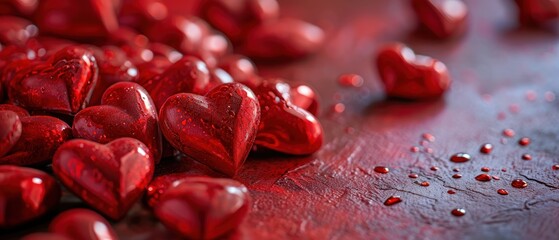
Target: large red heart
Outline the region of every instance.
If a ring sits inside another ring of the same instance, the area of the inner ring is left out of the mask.
[[[129,82],[121,82],[113,85],[107,89],[102,99],[102,105],[87,108],[81,111],[75,116],[72,128],[74,137],[87,139],[93,141],[104,144],[122,137],[129,137],[137,139],[143,142],[150,150],[156,162],[161,159],[162,139],[158,124],[158,113],[149,95],[145,89],[138,84]]]
[[[529,25],[539,25],[544,24],[551,20],[555,20],[559,18],[559,0],[514,0],[518,8],[519,15],[519,19],[521,23]]]
[[[240,183],[229,179],[217,179],[205,177],[192,177],[175,182],[162,196],[160,200],[154,207],[154,212],[158,219],[168,228],[178,233],[182,236],[191,239],[214,239],[226,235],[239,226],[250,210],[250,198],[247,188]]]
[[[287,100],[289,96],[289,84],[278,82],[265,82],[254,90],[259,100],[261,111],[261,119],[255,142],[256,146],[260,146],[280,152],[289,154],[302,155],[314,153],[322,146],[323,140],[323,130],[318,120],[310,113],[294,105]]]
[[[20,137],[22,132],[22,125],[21,121],[19,117],[15,112],[9,111],[0,111],[0,156],[3,156],[5,154],[16,144]]]
[[[216,170],[231,176],[235,175],[244,162],[253,144],[260,119],[260,108],[255,95],[248,87],[238,83],[231,83],[218,86],[210,91],[205,97],[193,94],[177,94],[169,98],[160,109],[160,126],[163,134],[173,147],[198,161],[203,163]]]
[[[173,95],[179,93],[194,93],[199,94],[203,93],[209,83],[209,71],[205,63],[198,59],[193,57],[185,57],[172,65],[163,73],[146,82],[143,86],[150,94],[158,110],[168,98]]]
[[[91,240],[103,239],[104,240],[114,240],[119,239],[110,224],[101,216],[95,212],[87,209],[71,209],[60,214],[53,219],[49,226],[49,232],[57,234],[67,237],[70,239]]]
[[[377,65],[379,74],[384,85],[387,96],[392,97],[411,100],[433,99],[442,96],[446,90],[451,86],[451,80],[448,70],[444,63],[429,57],[414,54],[413,50],[402,44],[398,43],[386,45],[378,54],[377,59]]]
[[[61,190],[55,179],[43,172],[34,169],[5,165],[0,167],[0,228],[6,228],[18,225],[36,218],[53,209],[58,203],[61,197]]]
[[[52,55],[46,63],[29,66],[33,69],[26,70],[24,74],[17,74],[14,78],[10,80],[8,87],[8,94],[11,101],[15,104],[30,110],[40,110],[56,112],[67,114],[75,114],[87,105],[97,81],[98,69],[95,59],[90,51],[84,48],[75,46],[70,46],[64,48]]]
[[[440,38],[446,38],[458,35],[462,33],[466,30],[467,26],[468,9],[465,3],[460,0],[413,0],[411,3],[422,28],[430,32]]]
[[[154,160],[148,148],[140,141],[130,138],[119,138],[105,145],[100,144],[86,140],[72,140],[59,147],[54,156],[52,165],[54,173],[66,187],[88,204],[112,219],[120,219],[127,213],[130,208],[140,197],[153,176],[154,168]]]
[[[22,128],[21,136],[15,145],[4,155],[0,155],[0,164],[8,164],[25,166],[32,165],[39,165],[49,163],[57,148],[72,137],[71,128],[70,126],[61,120],[50,116],[32,116],[30,117],[20,117]]]

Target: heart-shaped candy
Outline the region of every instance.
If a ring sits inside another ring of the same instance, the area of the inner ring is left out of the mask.
[[[155,215],[165,226],[184,237],[191,239],[214,239],[230,233],[239,226],[250,210],[250,198],[247,188],[240,183],[229,179],[217,179],[205,177],[190,177],[176,182],[162,195],[160,201],[155,205],[154,210]]]
[[[37,218],[55,207],[58,203],[61,197],[61,190],[55,179],[43,172],[34,169],[5,165],[0,167],[0,228],[6,228],[13,227]]]
[[[202,94],[209,84],[209,71],[204,62],[194,57],[185,57],[172,65],[163,73],[146,82],[143,86],[150,94],[158,110],[168,98],[173,95],[179,93],[191,93]]]
[[[261,83],[261,80],[258,76],[257,69],[255,65],[251,60],[246,57],[242,55],[234,54],[233,54],[222,57],[220,60],[218,67],[229,73],[235,82],[241,83],[253,89]]]
[[[19,105],[29,110],[39,110],[57,112],[67,114],[75,114],[87,105],[97,81],[98,75],[98,68],[95,59],[90,51],[84,48],[76,46],[70,46],[64,48],[52,55],[46,63],[33,65],[23,74],[18,74],[8,82],[8,94],[10,99],[14,104]]]
[[[421,27],[439,38],[446,38],[459,35],[465,31],[467,27],[468,9],[465,3],[461,0],[412,0],[412,6],[420,23]]]
[[[0,110],[0,156],[4,155],[16,144],[20,137],[22,132],[22,125],[21,121],[19,117],[15,112],[11,111],[4,111]]]
[[[54,156],[52,165],[54,173],[62,183],[66,187],[88,204],[112,219],[120,219],[127,213],[130,208],[140,197],[153,176],[154,166],[154,160],[148,148],[140,141],[130,138],[119,138],[105,145],[81,139],[69,141],[59,147]]]
[[[447,68],[444,63],[429,57],[414,54],[413,50],[402,44],[398,43],[386,45],[378,54],[377,59],[377,65],[379,74],[384,85],[387,96],[392,97],[411,100],[420,100],[438,98],[444,94],[451,84],[451,79]]]
[[[74,137],[87,139],[93,141],[104,144],[122,137],[128,137],[137,139],[143,142],[150,150],[156,162],[161,159],[162,143],[162,139],[158,124],[158,113],[149,95],[145,89],[138,84],[130,82],[121,82],[113,85],[107,89],[102,99],[102,105],[90,107],[81,111],[75,116],[72,128]]]
[[[93,240],[103,239],[104,240],[117,240],[118,238],[111,225],[100,215],[93,211],[86,209],[71,209],[60,214],[53,219],[49,226],[49,231],[52,233],[67,237],[70,239]]]
[[[302,83],[299,83],[291,86],[289,93],[289,101],[294,105],[307,111],[315,116],[317,116],[319,108],[318,95],[314,89],[307,85]]]
[[[216,170],[231,176],[235,175],[244,162],[253,144],[260,118],[260,108],[255,95],[248,87],[238,83],[221,84],[204,96],[192,94],[177,94],[170,97],[162,106],[160,112],[160,123],[161,131],[173,147],[198,161],[207,165]]]
[[[542,25],[551,20],[555,20],[559,19],[559,0],[514,0],[518,8],[519,15],[519,19],[522,24],[531,25]]]
[[[276,151],[289,154],[302,155],[314,153],[322,146],[323,140],[323,130],[318,120],[310,113],[294,105],[288,101],[289,85],[281,82],[265,82],[255,89],[261,108],[261,119],[256,138],[255,144]]]
[[[0,164],[7,164],[24,166],[33,165],[39,165],[49,163],[57,148],[72,137],[71,127],[60,119],[48,116],[33,116],[29,117],[20,117],[22,128],[21,136],[15,145],[5,154],[0,156]]]

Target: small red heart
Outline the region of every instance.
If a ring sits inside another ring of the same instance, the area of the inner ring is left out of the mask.
[[[49,226],[49,231],[52,233],[67,237],[70,239],[91,240],[96,240],[100,239],[107,240],[117,240],[118,238],[111,225],[100,215],[93,211],[86,209],[71,209],[60,214],[53,219]]]
[[[256,138],[255,144],[276,151],[289,154],[302,155],[315,153],[322,146],[323,140],[323,130],[318,120],[310,113],[292,104],[287,99],[290,88],[288,84],[279,82],[265,82],[255,90],[261,109],[261,119]]]
[[[203,163],[216,170],[231,176],[234,176],[243,164],[253,144],[260,119],[260,108],[255,95],[248,87],[238,83],[230,83],[217,86],[204,96],[192,94],[177,94],[169,98],[162,106],[160,112],[160,126],[164,135],[173,147],[198,161]]]
[[[230,233],[239,226],[250,210],[250,198],[247,188],[240,183],[229,179],[217,179],[205,177],[191,177],[176,182],[162,195],[160,201],[154,206],[154,212],[157,218],[168,228],[184,237],[192,239],[214,239]]]
[[[555,20],[559,19],[559,0],[514,0],[517,6],[519,11],[519,19],[521,23],[528,25],[542,25],[551,20]]]
[[[9,99],[15,104],[30,110],[40,110],[56,112],[67,114],[75,114],[87,105],[97,81],[98,69],[95,59],[90,51],[84,48],[75,46],[70,46],[59,51],[49,58],[47,62],[30,66],[31,69],[26,70],[24,74],[17,74],[14,78],[9,81],[8,88]]]
[[[162,139],[158,124],[158,115],[152,100],[146,90],[138,84],[129,82],[121,82],[113,85],[107,89],[102,99],[102,105],[87,108],[81,111],[75,116],[72,128],[74,137],[87,139],[96,142],[104,144],[122,137],[128,137],[137,139],[143,142],[150,150],[156,162],[161,159],[162,143]]]
[[[40,165],[49,163],[57,148],[72,137],[71,128],[63,121],[53,117],[47,116],[33,116],[29,117],[24,117],[20,118],[22,126],[21,136],[15,145],[4,155],[0,155],[0,164],[8,164],[24,166],[35,165]]]
[[[209,84],[209,71],[205,63],[194,57],[185,57],[180,60],[169,67],[168,67],[166,71],[146,82],[143,86],[150,94],[157,108],[160,109],[164,102],[171,96],[178,93],[191,93],[202,94]]]
[[[7,228],[19,225],[36,218],[53,209],[59,203],[61,196],[61,190],[55,179],[43,172],[34,169],[5,165],[0,167],[0,228]]]
[[[451,84],[451,79],[445,64],[435,59],[425,56],[415,55],[413,50],[402,44],[398,43],[394,43],[386,46],[379,51],[377,58],[377,65],[380,76],[385,88],[387,96],[392,97],[411,100],[420,100],[437,98],[442,96]]]
[[[148,148],[140,141],[130,138],[119,138],[105,145],[81,139],[69,141],[59,147],[54,156],[52,165],[54,173],[63,185],[88,204],[112,219],[120,219],[127,213],[130,208],[140,197],[153,176],[154,168],[154,160]]]
[[[439,38],[446,38],[459,35],[465,31],[467,27],[468,9],[465,3],[461,0],[413,0],[411,3],[422,28],[433,34]]]
[[[19,117],[15,112],[9,111],[0,111],[0,156],[4,155],[16,144],[20,137],[22,132],[22,125],[21,121]]]
[[[183,53],[200,57],[200,56],[195,53],[199,53],[203,43],[204,38],[211,33],[211,27],[203,20],[193,16],[186,17],[180,16],[170,16],[159,21],[154,22],[147,27],[144,32],[148,38],[152,41],[166,44],[179,50]]]

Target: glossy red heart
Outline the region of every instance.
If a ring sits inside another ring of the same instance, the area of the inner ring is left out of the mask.
[[[201,174],[195,174],[182,172],[180,173],[175,173],[164,175],[154,178],[146,188],[145,201],[149,207],[154,207],[158,203],[160,198],[173,183],[180,180],[191,177],[195,177],[204,176]]]
[[[323,129],[319,122],[312,114],[294,105],[288,100],[289,84],[278,82],[265,82],[254,90],[257,95],[261,110],[261,119],[256,138],[255,145],[263,147],[287,154],[302,155],[311,154],[319,150],[323,142]]]
[[[118,24],[115,11],[114,0],[86,0],[82,1],[68,0],[41,0],[37,9],[34,15],[34,22],[38,25],[42,32],[71,38],[89,40],[103,38],[107,36],[110,32],[114,31],[118,28]]]
[[[258,76],[257,68],[251,60],[246,57],[242,55],[234,54],[233,54],[222,57],[220,60],[218,67],[229,73],[235,82],[241,83],[253,89],[261,83],[261,80]]]
[[[11,111],[4,111],[0,110],[0,156],[4,155],[16,144],[20,137],[22,132],[22,125],[21,121],[19,117],[15,112]]]
[[[67,188],[89,205],[112,219],[120,219],[127,213],[130,208],[141,196],[147,185],[151,180],[154,170],[154,160],[148,148],[140,141],[130,138],[119,138],[105,145],[81,139],[69,141],[59,147],[54,156],[52,165],[54,173],[62,183]]]
[[[203,92],[206,93],[210,91],[210,90],[222,84],[235,82],[234,81],[230,74],[220,68],[210,69],[210,76],[208,86],[207,86],[205,91]]]
[[[412,6],[419,21],[421,27],[439,38],[446,38],[459,35],[463,33],[466,30],[468,21],[468,9],[465,3],[461,0],[412,0]]]
[[[236,1],[220,0],[211,0],[209,1],[204,1],[201,8],[201,12],[204,19],[205,19],[216,28],[227,35],[233,42],[239,42],[251,28],[268,21],[275,20],[279,15],[279,3],[275,0],[240,0]]]
[[[213,169],[231,176],[235,175],[243,164],[253,144],[260,119],[260,108],[255,95],[248,87],[238,83],[230,83],[217,86],[204,96],[192,94],[177,94],[169,98],[160,109],[160,126],[163,134],[173,147],[200,162],[209,166]]]
[[[402,44],[398,43],[394,43],[386,46],[380,50],[377,56],[377,68],[385,88],[386,96],[411,100],[420,100],[437,98],[442,96],[451,85],[451,79],[445,64],[435,59],[425,56],[415,55],[413,50]]]
[[[294,105],[305,110],[310,113],[317,117],[318,113],[319,107],[318,95],[314,89],[307,85],[302,83],[298,83],[300,84],[295,84],[290,87],[289,96],[289,101]]]
[[[316,52],[322,47],[325,37],[323,30],[315,25],[296,19],[280,19],[278,20],[262,24],[252,29],[247,35],[244,43],[241,48],[241,52],[252,58],[267,60],[287,60],[301,58]]]
[[[20,118],[22,126],[21,136],[17,142],[7,153],[0,157],[0,164],[7,164],[24,166],[35,165],[41,165],[49,163],[57,148],[72,137],[71,128],[70,126],[61,120],[50,116],[33,116]]]
[[[75,46],[71,46],[62,49],[49,58],[47,62],[30,66],[31,69],[25,71],[25,74],[17,74],[14,78],[9,81],[8,90],[9,99],[15,104],[23,107],[29,110],[39,110],[55,112],[66,114],[75,114],[87,105],[97,81],[98,73],[98,68],[95,59],[90,51],[84,48]]]
[[[38,5],[38,1],[32,1],[12,0],[2,0],[4,1],[0,1],[0,14],[5,15],[21,15],[28,16],[32,14],[34,12]]]
[[[75,116],[72,128],[74,137],[87,139],[96,142],[104,144],[122,137],[128,137],[137,139],[144,143],[150,150],[156,162],[161,159],[162,143],[162,139],[158,124],[158,114],[154,104],[146,90],[138,84],[129,82],[122,82],[115,84],[108,88],[103,97],[101,105],[87,108],[81,111]]]
[[[49,226],[49,231],[52,233],[67,237],[70,239],[91,240],[117,240],[118,238],[109,222],[100,215],[93,211],[86,209],[71,209],[60,214],[53,219]]]
[[[514,0],[518,8],[520,22],[527,25],[540,25],[550,21],[559,19],[559,0]]]
[[[196,58],[192,57],[185,57],[168,67],[166,71],[146,82],[143,86],[150,94],[157,108],[160,109],[164,102],[171,96],[178,93],[191,93],[202,94],[209,84],[209,71],[205,63]]]
[[[204,38],[211,33],[211,27],[203,20],[193,16],[188,17],[178,16],[170,16],[150,25],[144,32],[148,38],[152,41],[166,44],[177,49],[186,54],[191,54],[198,53],[203,43]]]
[[[0,111],[11,111],[17,114],[20,119],[30,116],[28,112],[24,109],[20,107],[10,104],[0,104]]]
[[[38,33],[37,27],[27,20],[25,19],[12,16],[0,16],[0,44],[6,45],[10,45],[15,44],[15,45],[24,46],[27,41],[31,38],[35,37]]]
[[[160,201],[154,206],[154,212],[157,218],[168,228],[184,237],[191,239],[214,239],[225,235],[231,232],[239,226],[250,210],[250,198],[247,188],[240,183],[229,179],[219,179],[204,177],[190,177],[176,182],[162,195]]]
[[[61,190],[55,179],[43,172],[34,169],[5,165],[0,166],[0,228],[6,228],[13,227],[37,218],[54,208],[59,203],[61,196]]]

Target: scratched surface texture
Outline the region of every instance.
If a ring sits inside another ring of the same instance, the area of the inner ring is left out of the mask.
[[[276,155],[252,156],[236,179],[249,187],[253,200],[252,212],[233,237],[244,239],[530,239],[555,239],[559,233],[559,171],[553,171],[551,167],[559,162],[559,100],[551,100],[552,93],[559,93],[559,30],[518,29],[512,1],[466,0],[470,10],[469,30],[463,38],[441,42],[414,33],[415,23],[408,1],[334,0],[281,0],[282,14],[301,18],[319,25],[325,29],[328,37],[324,49],[315,56],[292,63],[260,64],[261,75],[283,77],[295,82],[307,82],[319,92],[322,106],[320,118],[326,132],[326,143],[318,153],[303,158]],[[383,43],[401,40],[420,54],[429,55],[446,63],[454,80],[453,86],[444,99],[428,102],[406,102],[385,100],[373,61],[374,53]],[[173,239],[171,235],[139,203],[123,221],[113,223],[121,239]],[[159,167],[158,174],[183,171],[208,173],[207,169],[187,159],[168,160]],[[342,73],[355,73],[365,77],[364,87],[351,89],[338,87],[336,79]],[[481,183],[474,179],[482,166],[491,168],[490,174],[501,179]],[[26,232],[45,230],[51,215],[32,228],[26,227],[7,237],[17,237]],[[454,164],[447,159],[458,151],[472,154],[472,161]],[[84,205],[67,193],[62,208]],[[384,207],[383,202],[391,195],[400,195],[404,202]],[[420,143],[422,133],[432,133],[437,140],[422,147]],[[526,180],[529,186],[521,190],[511,187],[511,181],[517,178]],[[482,143],[493,143],[494,151],[488,155],[479,154]],[[346,111],[337,115],[330,110],[335,103],[345,103]],[[531,137],[532,144],[521,148],[516,142],[523,136]],[[515,137],[503,139],[502,130],[510,127],[516,131]],[[463,208],[467,211],[464,217],[455,217],[450,213],[453,208]],[[374,166],[386,166],[391,169],[387,175],[373,172]],[[461,168],[462,179],[452,178],[454,168]],[[525,161],[520,158],[525,153],[532,154],[532,161]],[[501,187],[510,193],[505,196],[496,193]],[[416,182],[428,181],[431,186],[421,187]],[[407,178],[409,173],[418,173],[418,179]],[[536,98],[530,101],[525,97],[529,91]],[[409,151],[412,146],[420,146],[420,152]],[[453,195],[446,193],[450,188],[457,192]],[[433,166],[439,167],[438,171],[429,170]]]

